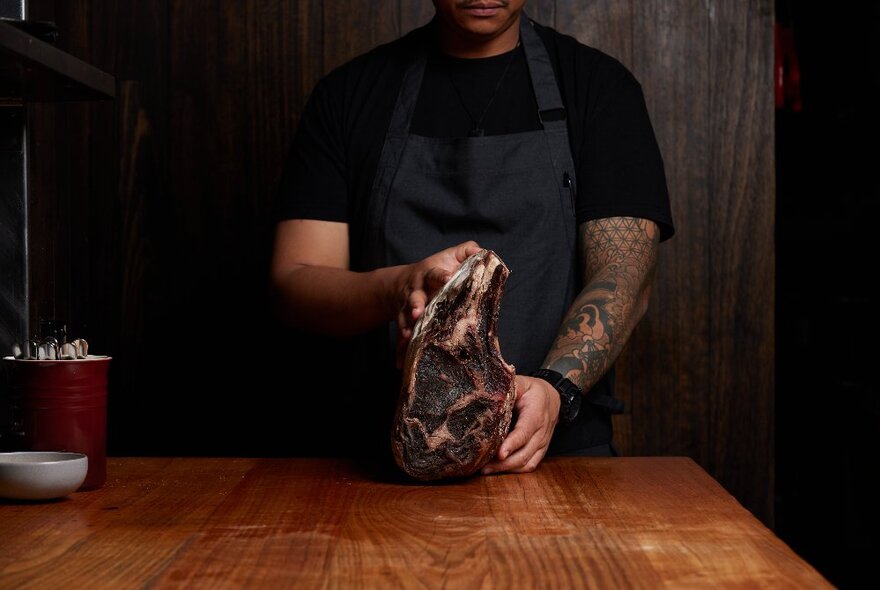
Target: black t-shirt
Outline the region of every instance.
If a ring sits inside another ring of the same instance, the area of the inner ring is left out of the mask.
[[[639,83],[622,64],[601,52],[537,23],[534,27],[548,50],[565,107],[578,187],[576,213],[578,222],[616,216],[649,218],[660,225],[662,240],[672,236],[673,229],[663,165]],[[408,61],[421,42],[433,46],[433,27],[429,24],[391,43],[379,47],[337,68],[317,84],[301,119],[282,178],[277,207],[277,220],[301,218],[355,223],[354,213],[369,196],[386,132]],[[465,137],[485,111],[481,124],[487,136],[540,129],[537,107],[522,46],[511,52],[483,59],[453,58],[431,50],[410,131],[415,134],[432,137]]]

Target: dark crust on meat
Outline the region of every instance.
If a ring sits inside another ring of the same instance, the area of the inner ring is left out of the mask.
[[[416,328],[407,353],[403,383],[392,435],[392,447],[397,464],[408,474],[418,479],[427,480],[471,475],[493,458],[509,428],[515,399],[514,370],[501,356],[496,330],[501,298],[509,271],[493,251],[482,250],[463,263],[462,268],[432,301]]]

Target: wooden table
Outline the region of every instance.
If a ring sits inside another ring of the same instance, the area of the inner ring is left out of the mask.
[[[716,587],[779,588],[830,587],[828,583],[731,497],[693,461],[683,458],[548,458],[534,474],[479,477],[453,484],[425,485],[375,480],[349,461],[333,459],[162,459],[110,458],[107,484],[102,490],[72,494],[68,499],[47,503],[0,503],[0,588],[41,587],[259,587],[594,588]]]

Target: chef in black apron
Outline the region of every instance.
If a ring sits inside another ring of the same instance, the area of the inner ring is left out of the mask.
[[[575,206],[577,177],[570,146],[565,110],[550,58],[531,21],[523,14],[511,32],[519,31],[515,49],[524,51],[540,123],[539,130],[487,136],[481,126],[485,113],[468,113],[474,124],[467,137],[428,137],[412,133],[411,127],[428,59],[438,45],[431,35],[416,46],[406,67],[381,150],[369,198],[356,202],[349,230],[350,250],[349,269],[362,272],[417,263],[440,252],[470,241],[497,252],[511,270],[501,307],[498,332],[502,354],[521,376],[538,375],[531,380],[518,377],[519,394],[545,397],[539,402],[533,396],[530,411],[561,412],[560,421],[555,414],[543,430],[554,435],[549,452],[588,455],[614,455],[610,415],[622,407],[611,395],[613,374],[609,372],[586,392],[579,391],[559,373],[542,366],[582,285]],[[353,420],[346,428],[360,433],[363,448],[387,450],[391,411],[396,400],[400,376],[391,361],[401,328],[408,337],[410,325],[405,320],[402,327],[393,321],[362,336],[353,358],[354,392],[347,399]],[[523,428],[500,449],[501,456],[486,471],[532,470],[544,454],[543,449],[526,464],[510,462],[532,434]],[[449,2],[438,2],[437,30],[443,31],[441,7]],[[506,68],[494,91],[500,89]]]

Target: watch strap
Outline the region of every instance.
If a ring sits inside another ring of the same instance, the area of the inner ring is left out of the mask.
[[[531,373],[532,377],[540,378],[550,383],[557,391],[565,378],[561,373],[548,369],[541,368]]]
[[[577,386],[561,374],[559,372],[548,369],[538,369],[531,374],[532,377],[543,379],[553,386],[559,394],[561,403],[560,408],[560,419],[566,422],[570,422],[575,419],[580,409],[583,399],[583,393]]]
[[[599,393],[593,390],[584,396],[582,400],[596,407],[602,408],[611,414],[622,414],[625,408],[623,401],[605,393]],[[558,372],[548,369],[538,369],[531,374],[531,376],[543,379],[552,385],[557,389],[564,398],[561,387],[566,383],[570,383],[572,387],[577,387]]]

